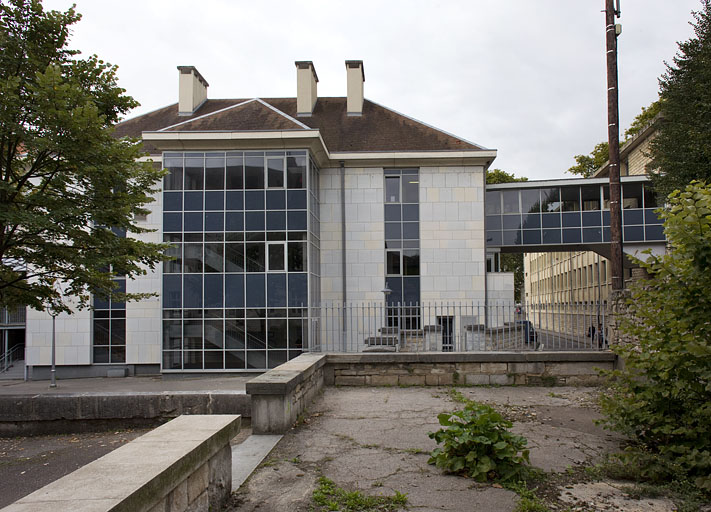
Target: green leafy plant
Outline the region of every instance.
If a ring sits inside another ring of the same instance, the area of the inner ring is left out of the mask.
[[[675,191],[669,197],[669,205],[663,213],[665,232],[669,247],[667,254],[638,262],[652,277],[633,286],[621,330],[636,342],[616,344],[613,349],[625,362],[625,369],[607,373],[610,377],[610,391],[601,397],[606,427],[617,430],[629,436],[638,447],[637,451],[629,451],[625,457],[634,457],[639,465],[652,456],[656,459],[655,466],[674,466],[703,489],[711,492],[711,345],[711,186],[695,181],[683,191]]]
[[[407,495],[396,491],[394,496],[369,496],[357,491],[347,491],[339,487],[331,480],[323,476],[318,479],[318,486],[313,492],[312,497],[314,504],[321,508],[317,510],[341,511],[345,512],[368,511],[381,511],[386,512],[398,510],[407,504]]]
[[[435,432],[431,432],[427,435],[443,446],[434,449],[428,462],[448,472],[464,474],[480,482],[490,480],[507,481],[522,475],[529,462],[529,452],[526,448],[527,440],[522,436],[515,435],[508,430],[512,425],[490,406],[469,401],[463,410],[438,415],[439,424],[445,427]]]

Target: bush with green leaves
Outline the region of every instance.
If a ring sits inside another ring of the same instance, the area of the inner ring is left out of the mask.
[[[628,313],[621,321],[621,331],[634,339],[636,343],[619,343],[612,348],[625,362],[625,369],[610,372],[610,391],[602,397],[605,426],[625,433],[646,451],[680,467],[701,488],[711,491],[711,186],[698,182],[694,182],[683,191],[675,191],[669,196],[667,208],[662,212],[668,245],[667,254],[638,262],[652,277],[631,286]]]
[[[441,446],[434,449],[428,462],[450,473],[464,474],[480,482],[489,480],[508,481],[521,476],[529,461],[529,451],[526,447],[527,441],[524,437],[513,434],[508,430],[513,424],[489,406],[468,400],[463,410],[438,415],[439,424],[445,428],[427,434]]]

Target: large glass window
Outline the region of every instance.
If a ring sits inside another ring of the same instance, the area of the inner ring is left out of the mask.
[[[388,303],[394,306],[398,304],[418,305],[420,301],[420,246],[419,223],[419,173],[417,169],[385,170],[385,238],[386,286],[392,291],[388,297]],[[410,308],[406,311],[399,311],[394,307],[388,309],[388,323],[393,326],[401,318],[407,317],[411,328],[416,328],[419,324],[419,307]]]
[[[186,153],[164,153],[164,167],[170,172],[164,179],[164,241],[172,244],[167,253],[173,258],[163,264],[163,370],[263,370],[292,358],[301,353],[309,338],[309,284],[318,289],[319,235],[318,170],[304,150],[285,151],[269,151]],[[125,340],[125,315],[112,306],[98,307],[96,362],[117,362],[122,331]],[[115,315],[121,322],[112,324]]]

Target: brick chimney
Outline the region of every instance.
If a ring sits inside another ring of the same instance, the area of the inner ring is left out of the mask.
[[[365,79],[363,61],[361,60],[346,60],[345,64],[347,71],[347,115],[352,116],[361,116],[363,111],[364,95],[364,83]]]
[[[297,70],[297,116],[310,116],[312,113],[317,100],[317,87],[318,79],[315,68],[312,61],[296,61],[295,63]]]
[[[207,98],[207,87],[210,86],[194,66],[178,66],[179,74],[179,115],[191,115]]]

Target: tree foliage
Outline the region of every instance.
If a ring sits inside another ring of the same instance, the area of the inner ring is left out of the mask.
[[[609,147],[608,142],[602,142],[597,144],[589,155],[575,155],[576,165],[569,168],[567,172],[579,175],[585,178],[591,177],[594,173],[608,161],[609,155]]]
[[[507,272],[512,272],[514,275],[514,300],[521,301],[524,285],[524,268],[523,253],[506,253],[500,255],[501,270]],[[516,177],[513,173],[509,173],[500,169],[492,169],[487,170],[486,181],[487,184],[496,184],[528,181],[527,177]]]
[[[130,277],[142,273],[161,259],[163,246],[116,235],[123,232],[136,234],[147,231],[134,223],[135,215],[144,213],[162,173],[147,163],[138,163],[141,153],[139,141],[114,138],[112,125],[138,104],[118,86],[115,67],[93,56],[81,59],[78,51],[68,49],[69,27],[81,18],[72,7],[65,12],[45,11],[39,0],[11,0],[0,3],[0,305],[28,305],[38,309],[52,307],[55,311],[66,310],[55,283],[62,283],[63,293],[77,298],[79,308],[88,305],[89,293],[110,294],[114,287],[112,279],[118,271]],[[122,298],[141,298],[141,293]]]
[[[575,155],[576,165],[569,168],[567,172],[581,176],[585,178],[592,177],[596,171],[605,165],[609,159],[609,143],[606,141],[597,144],[589,155]],[[641,112],[636,116],[628,129],[624,132],[624,138],[621,142],[621,146],[643,130],[648,124],[652,122],[659,113],[661,109],[661,100],[657,100],[646,107],[642,107]]]
[[[693,180],[711,180],[711,0],[702,0],[702,10],[693,13],[695,37],[678,44],[678,51],[671,64],[667,64],[666,72],[660,79],[660,95],[662,99],[662,121],[656,137],[650,144],[652,159],[650,166],[653,183],[659,194],[665,196],[675,189],[682,189]]]
[[[711,489],[711,358],[711,186],[695,181],[682,192],[674,191],[669,197],[669,209],[662,213],[669,250],[666,255],[639,262],[652,278],[634,285],[628,302],[629,314],[624,317],[621,327],[624,333],[635,338],[639,344],[620,344],[613,347],[614,351],[625,360],[625,370],[612,372],[611,391],[602,398],[607,425],[630,436],[653,454],[682,467],[702,488]]]

